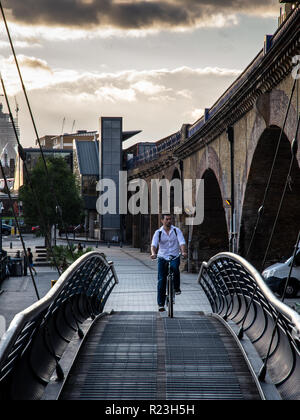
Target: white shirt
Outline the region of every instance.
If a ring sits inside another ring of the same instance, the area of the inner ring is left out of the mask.
[[[163,226],[155,232],[153,237],[151,246],[159,248],[158,253],[158,257],[163,258],[168,260],[172,256],[177,257],[180,253],[180,246],[185,245],[186,243],[183,235],[180,229],[176,227],[176,228],[172,225],[168,235]],[[163,232],[161,234],[160,242],[159,239],[159,232]],[[174,229],[176,229],[176,234],[174,230]],[[177,237],[176,235],[177,232]]]

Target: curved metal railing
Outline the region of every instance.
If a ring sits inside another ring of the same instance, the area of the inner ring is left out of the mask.
[[[243,258],[231,253],[220,253],[210,259],[209,263],[203,262],[198,279],[211,305],[213,312],[218,314],[226,320],[230,319],[240,326],[239,339],[245,333],[250,339],[256,348],[272,381],[276,386],[283,399],[300,399],[300,315],[277,299],[265,283],[259,272]]]
[[[94,318],[102,312],[107,299],[118,280],[113,263],[106,260],[105,255],[94,250],[84,255],[74,262],[60,277],[54,286],[45,297],[15,316],[8,329],[2,338],[0,344],[0,400],[29,399],[40,399],[55,369],[59,378],[63,379],[63,373],[59,365],[59,361],[76,331],[82,339],[83,334],[80,328],[80,324],[90,317]]]

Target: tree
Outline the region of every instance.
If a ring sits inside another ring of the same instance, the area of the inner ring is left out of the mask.
[[[54,255],[50,255],[50,262],[51,266],[55,267],[56,265],[57,264],[61,270],[61,272],[63,272],[75,261],[80,257],[86,253],[87,253],[93,250],[93,248],[89,247],[83,250],[79,250],[73,245],[69,248],[69,247],[62,245],[58,245],[60,246],[55,246],[52,248],[53,252]],[[70,249],[70,248],[72,249],[72,253]]]
[[[51,239],[51,229],[52,225],[57,224],[61,227],[61,218],[57,209],[57,205],[60,207],[63,221],[66,226],[79,224],[81,220],[83,212],[83,203],[81,198],[79,189],[74,176],[64,159],[60,157],[52,157],[46,159],[46,163],[49,177],[47,176],[44,164],[42,158],[39,159],[36,165],[30,174],[30,185],[27,181],[20,189],[19,194],[19,198],[23,203],[23,210],[25,223],[32,226],[39,225],[42,234]]]

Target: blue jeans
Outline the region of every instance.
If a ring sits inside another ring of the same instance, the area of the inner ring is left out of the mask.
[[[157,300],[158,306],[164,306],[166,297],[166,289],[168,270],[168,261],[163,258],[158,257],[158,273],[157,296]],[[180,261],[180,257],[179,257],[171,261],[171,269],[174,274],[174,286],[175,290],[180,289],[180,273],[179,269]]]

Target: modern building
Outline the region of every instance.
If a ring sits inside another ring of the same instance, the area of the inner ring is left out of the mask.
[[[16,156],[17,156],[17,141],[12,122],[9,114],[3,112],[3,105],[4,104],[0,103],[0,157],[1,161],[5,174],[9,178],[13,178],[14,176]],[[19,137],[19,130],[16,118],[14,120],[14,124],[16,128]],[[4,179],[0,169],[0,181]]]
[[[99,143],[97,140],[89,141],[85,141],[73,140],[73,170],[80,187],[81,195],[84,202],[85,218],[85,227],[88,229],[89,237],[94,238],[94,237],[99,238],[98,227],[98,214],[96,210],[96,205],[97,195],[96,186],[99,179]]]
[[[53,147],[53,139],[57,136],[53,135],[45,135],[38,140],[40,140],[40,144],[43,149],[52,149]],[[38,145],[38,143],[36,140],[36,145]]]
[[[65,159],[72,172],[73,170],[73,150],[63,150],[47,149],[43,149],[43,153],[45,158],[50,157],[61,157]],[[18,191],[21,186],[23,185],[26,180],[26,174],[23,161],[18,154],[17,159],[15,173],[14,191]],[[23,148],[26,155],[26,166],[29,172],[33,169],[41,156],[41,152],[39,148]]]
[[[99,216],[100,239],[106,241],[124,242],[124,215],[120,214],[119,179],[119,172],[126,168],[123,157],[123,142],[129,139],[142,131],[123,131],[123,121],[122,117],[100,117],[100,134],[99,151],[100,173],[100,179],[110,179],[113,181],[116,188],[116,214],[111,214],[109,213]]]
[[[119,171],[127,169],[127,150],[123,150],[123,142],[141,132],[139,130],[133,131],[123,131],[123,122],[122,117],[101,117],[99,142],[99,134],[95,131],[80,130],[73,134],[65,134],[61,136],[47,135],[39,139],[45,158],[59,156],[64,158],[76,177],[84,204],[85,216],[85,226],[89,233],[88,237],[106,241],[123,241],[125,228],[123,216],[119,214],[119,208],[116,215],[109,214],[100,216],[96,208],[96,203],[99,195],[96,189],[99,179],[108,178],[114,181],[117,189],[119,188]],[[16,193],[24,183],[25,179],[24,163],[21,158],[17,156],[14,187]],[[32,171],[41,155],[40,148],[25,148],[27,170]],[[139,153],[145,147],[150,147],[150,143],[146,145],[140,144]],[[134,156],[137,152],[132,149]],[[119,201],[116,206],[119,207]]]
[[[73,142],[74,140],[83,141],[90,141],[94,140],[97,136],[97,132],[95,131],[79,130],[75,133],[70,134],[66,133],[65,134],[53,137],[53,149],[73,149]]]
[[[40,138],[40,143],[42,148],[49,149],[66,149],[73,150],[73,141],[76,140],[85,141],[89,141],[93,140],[98,137],[97,131],[77,130],[77,133],[65,133],[61,135],[46,135]],[[36,140],[36,146],[38,143]]]

